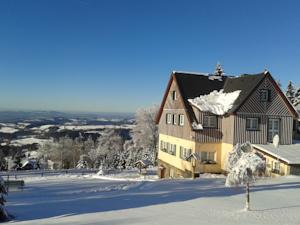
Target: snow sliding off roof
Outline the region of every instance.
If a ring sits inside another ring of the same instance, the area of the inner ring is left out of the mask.
[[[206,112],[210,112],[216,115],[223,115],[229,111],[232,107],[235,101],[239,96],[241,90],[237,90],[233,92],[227,93],[222,92],[225,90],[221,89],[220,91],[213,91],[210,93],[206,95],[201,95],[198,97],[192,99],[188,99],[189,103],[196,107],[201,111]]]

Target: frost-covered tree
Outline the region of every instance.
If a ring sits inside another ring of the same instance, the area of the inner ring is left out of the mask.
[[[0,222],[5,221],[8,219],[8,214],[5,208],[5,203],[6,201],[5,196],[7,193],[4,183],[4,181],[2,177],[0,175]]]
[[[293,84],[292,81],[289,81],[286,91],[286,96],[290,101],[293,105],[295,98],[295,89]]]
[[[132,137],[134,144],[137,149],[142,149],[143,153],[142,152],[143,157],[145,157],[153,163],[155,163],[157,158],[157,152],[158,132],[158,128],[155,122],[155,119],[158,112],[158,106],[154,106],[152,107],[143,109],[139,109],[136,114],[136,125],[133,129],[132,133]]]
[[[225,185],[229,187],[233,186],[246,185],[246,205],[245,209],[250,211],[250,187],[249,189],[250,184],[255,182],[255,177],[264,173],[266,167],[265,162],[261,155],[260,155],[253,150],[252,146],[248,141],[242,145],[238,143],[229,154],[227,164],[227,170],[228,174],[227,176]]]
[[[123,139],[117,131],[113,129],[105,129],[101,136],[98,138],[97,149],[97,153],[98,159],[103,168],[116,168],[120,165],[122,156],[124,140]]]
[[[300,104],[300,87],[296,90],[295,95],[294,103],[293,103],[296,107],[296,105]]]

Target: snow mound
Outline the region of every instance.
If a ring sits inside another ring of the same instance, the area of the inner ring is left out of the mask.
[[[189,99],[188,101],[193,105],[199,109],[201,111],[206,112],[210,112],[216,115],[223,115],[229,111],[232,108],[233,104],[238,97],[241,91],[239,90],[232,92],[228,93],[224,93],[222,88],[220,91],[216,91],[216,90],[212,92],[207,95],[200,95],[200,96],[193,99]]]
[[[192,123],[192,128],[195,130],[203,130],[203,128],[202,124],[198,124],[195,122]]]
[[[0,133],[10,133],[11,134],[17,132],[18,130],[14,128],[10,127],[3,127],[1,128],[0,129]]]

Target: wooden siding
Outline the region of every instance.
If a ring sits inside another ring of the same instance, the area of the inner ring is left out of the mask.
[[[222,123],[223,143],[233,144],[234,136],[234,122],[235,116],[233,115],[229,115],[231,116],[223,117],[222,119]]]
[[[194,138],[194,132],[192,131],[188,116],[181,96],[176,82],[173,78],[173,80],[170,87],[165,104],[164,103],[162,114],[159,123],[159,133],[177,137],[180,138],[188,140],[193,140]],[[177,115],[177,125],[169,124],[166,123],[166,114],[168,113]],[[178,118],[179,114],[183,114],[184,116],[184,126],[180,126]],[[177,96],[177,100],[173,100],[172,97],[172,93],[175,89]]]
[[[254,144],[268,144],[267,138],[268,134],[268,118],[278,118],[280,122],[280,129],[279,133],[280,139],[280,144],[292,144],[292,139],[293,131],[292,133],[293,125],[293,117],[289,116],[268,115],[264,115],[253,113],[239,113],[235,116],[234,123],[234,144],[249,141]],[[246,130],[246,117],[255,117],[259,118],[259,130],[253,131]]]
[[[268,118],[278,118],[280,122],[280,132],[279,130],[280,142],[282,144],[292,144],[293,130],[293,115],[289,108],[284,101],[270,80],[267,76],[247,100],[241,107],[236,114],[234,122],[234,144],[249,141],[255,144],[267,144],[268,128]],[[255,131],[246,131],[246,117],[255,117],[259,118],[259,130]],[[265,89],[269,90],[270,97],[270,101],[264,102],[260,101],[260,89]]]
[[[202,143],[206,143],[221,142],[222,140],[223,135],[222,132],[222,118],[218,116],[216,116],[217,118],[217,127],[215,128],[205,128],[204,126],[203,130],[195,132],[195,140],[198,142]],[[203,125],[204,116],[208,115],[211,116],[215,116],[214,114],[207,112],[201,112],[199,109],[198,112],[196,115],[196,117],[199,123]]]
[[[237,112],[250,113],[259,113],[269,115],[293,116],[288,107],[268,77],[263,80],[263,81],[247,100],[240,108]],[[260,99],[260,91],[261,89],[265,89],[270,90],[270,101],[265,102],[261,102]]]

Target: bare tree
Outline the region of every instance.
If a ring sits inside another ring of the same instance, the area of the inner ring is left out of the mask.
[[[0,175],[0,221],[3,222],[1,221],[6,221],[8,218],[8,214],[5,208],[5,203],[6,201],[5,196],[7,193],[4,183],[4,181],[2,177]]]

